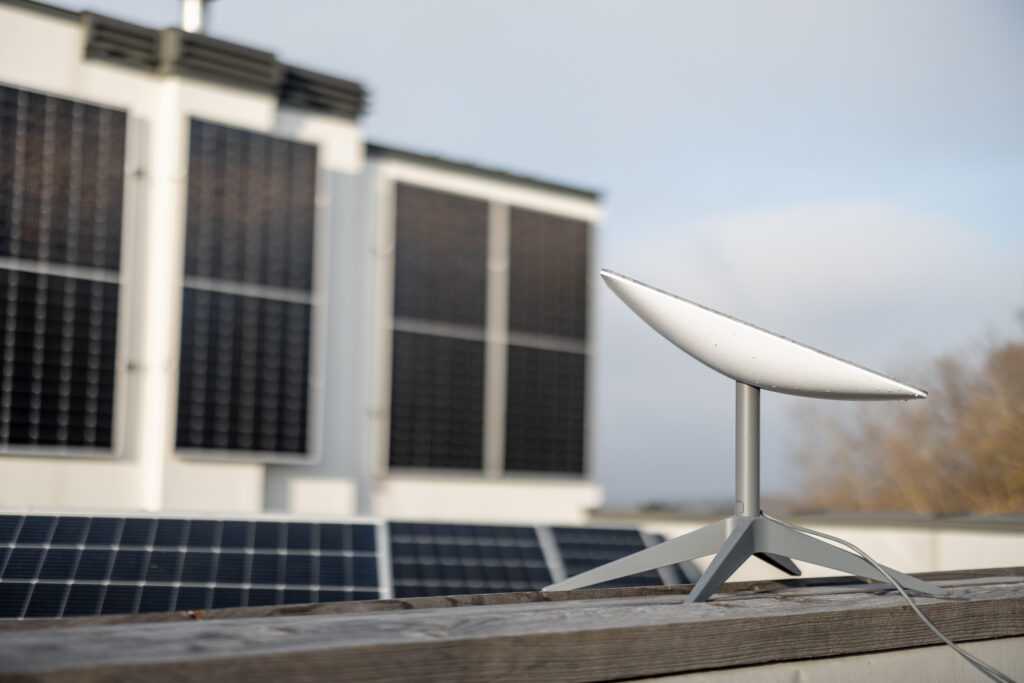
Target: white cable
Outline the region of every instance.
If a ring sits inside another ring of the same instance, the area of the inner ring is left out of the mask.
[[[797,525],[773,517],[761,511],[762,516],[772,521],[795,530],[813,535],[844,545],[868,562],[886,578],[897,590],[918,616],[943,642],[954,650],[969,663],[990,679],[999,683],[1016,683],[1013,679],[960,647],[945,635],[920,609],[898,581],[881,565],[861,549],[849,542],[834,536]]]

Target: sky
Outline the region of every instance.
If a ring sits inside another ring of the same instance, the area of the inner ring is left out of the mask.
[[[721,0],[713,3],[676,0],[363,0],[218,0],[209,7],[208,34],[274,52],[280,61],[359,81],[370,93],[370,109],[360,120],[370,141],[599,190],[607,216],[597,228],[596,268],[608,268],[921,387],[927,359],[941,353],[965,354],[980,345],[1021,332],[1016,313],[1024,307],[1024,7],[1018,0]],[[613,506],[655,501],[684,504],[732,500],[734,385],[661,339],[599,283],[595,285],[592,451],[595,475]],[[798,413],[809,400],[762,392],[762,478],[765,495],[800,496],[800,475],[791,454],[800,439]],[[57,0],[65,8],[103,13],[158,28],[179,24],[178,0]],[[853,410],[855,405],[835,403],[833,411]]]

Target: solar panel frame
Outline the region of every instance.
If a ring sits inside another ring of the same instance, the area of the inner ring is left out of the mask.
[[[290,464],[315,464],[320,457],[323,386],[320,377],[324,352],[323,251],[319,249],[325,231],[317,217],[315,191],[318,168],[316,145],[194,118],[190,121],[189,174],[184,289],[175,454],[185,459]],[[203,330],[202,325],[218,325],[216,315],[204,322],[187,303],[203,296],[236,303],[219,307],[242,320],[228,323],[228,341],[221,330]],[[232,355],[229,371],[218,374],[194,366],[198,359],[217,355],[209,348],[211,339]],[[280,338],[279,326],[267,322],[277,306],[288,330],[297,330],[298,341]],[[193,415],[204,415],[199,432],[190,431]],[[251,411],[245,396],[255,397],[259,410]],[[259,311],[250,315],[246,306],[257,299]],[[253,358],[260,348],[269,356],[266,362]],[[192,346],[206,337],[203,350]]]
[[[390,575],[381,558],[381,521],[361,518],[330,520],[307,519],[249,520],[155,516],[80,515],[76,516],[0,513],[0,618],[20,618],[132,613],[148,610],[184,610],[231,606],[288,604],[322,599],[373,599],[391,596],[390,587],[378,582]],[[244,546],[238,548],[238,530],[246,531]],[[219,565],[222,557],[236,560],[233,567]],[[260,524],[265,531],[257,546],[256,526]],[[319,529],[331,530],[320,543]],[[295,524],[295,534],[287,533]]]
[[[8,330],[0,354],[0,406],[0,454],[114,458],[120,454],[124,380],[120,359],[123,355],[121,309],[123,216],[130,203],[127,178],[129,122],[125,111],[0,83],[0,286],[4,287],[0,326]],[[16,377],[16,367],[32,364],[32,379]],[[22,295],[15,297],[9,289],[21,283]],[[10,340],[20,340],[20,350],[7,348]],[[99,372],[94,369],[94,358],[100,358]]]

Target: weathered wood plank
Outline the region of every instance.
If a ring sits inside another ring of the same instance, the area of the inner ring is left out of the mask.
[[[87,625],[70,632],[60,629],[9,631],[0,640],[0,679],[67,680],[221,680],[232,678],[299,681],[328,679],[457,681],[470,680],[535,680],[590,681],[619,679],[921,646],[938,641],[892,590],[821,586],[767,594],[737,593],[705,603],[684,606],[682,593],[661,595],[343,614],[259,617],[170,623]],[[1024,581],[1008,578],[995,584],[966,579],[945,598],[919,598],[923,610],[950,636],[961,641],[1024,635]]]
[[[673,586],[589,589],[555,592],[526,591],[522,592],[424,597],[382,600],[228,608],[214,610],[166,612],[131,615],[110,615],[91,617],[0,621],[0,631],[76,627],[95,625],[127,623],[135,624],[285,616],[340,614],[472,606],[488,606],[550,602],[570,602],[601,599],[687,595],[692,588],[692,583]],[[725,583],[718,595],[751,594],[800,588],[863,590],[877,584],[848,576],[837,576],[737,582]],[[973,579],[998,579],[1002,577],[1018,577],[1024,580],[1024,567],[1012,567],[918,573],[913,575],[924,580],[943,583]]]

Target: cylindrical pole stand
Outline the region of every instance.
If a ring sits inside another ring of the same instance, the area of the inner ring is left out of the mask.
[[[755,517],[760,515],[759,476],[759,445],[760,439],[759,388],[737,381],[736,388],[736,484],[735,488],[736,500],[736,514],[745,517]]]

